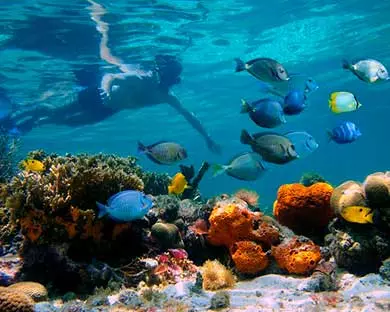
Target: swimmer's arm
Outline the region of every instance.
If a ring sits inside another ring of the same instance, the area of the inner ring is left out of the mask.
[[[210,150],[214,152],[219,153],[220,151],[220,147],[217,143],[212,140],[211,136],[207,133],[205,129],[199,120],[195,115],[184,108],[176,96],[169,94],[166,102],[178,112],[190,123],[192,127],[200,133],[206,141],[207,144]]]

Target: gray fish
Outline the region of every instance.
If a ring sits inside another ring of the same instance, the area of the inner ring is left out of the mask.
[[[245,63],[241,59],[235,58],[236,66],[235,72],[247,71],[256,78],[262,81],[271,82],[279,82],[288,81],[290,78],[285,68],[280,63],[275,60],[268,58],[257,58],[249,61]]]
[[[355,63],[352,63],[346,60],[343,60],[342,65],[344,69],[348,69],[353,73],[361,80],[370,83],[375,83],[383,81],[389,81],[390,79],[388,71],[384,65],[378,61],[373,59],[364,59],[366,60],[361,60]]]
[[[271,163],[280,164],[284,164],[289,162],[299,157],[292,142],[286,137],[272,132],[267,132],[257,133],[252,136],[245,130],[242,130],[241,136],[240,140],[242,144],[250,145],[253,151],[261,155],[264,160]]]
[[[216,176],[225,172],[228,175],[237,179],[247,181],[253,181],[258,179],[267,169],[259,154],[252,152],[245,152],[233,158],[227,165],[223,165],[217,164],[212,167],[214,171],[213,176]]]
[[[187,153],[185,149],[180,145],[173,142],[161,141],[148,146],[146,146],[138,141],[138,152],[146,154],[149,159],[158,164],[170,165],[178,162],[183,160],[187,158]]]

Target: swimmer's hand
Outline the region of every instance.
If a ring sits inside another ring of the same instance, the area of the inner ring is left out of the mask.
[[[206,142],[209,149],[211,151],[214,153],[219,154],[221,154],[222,150],[221,151],[221,146],[214,141],[209,137],[208,137]]]

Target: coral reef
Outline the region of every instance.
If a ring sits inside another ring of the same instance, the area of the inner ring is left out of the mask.
[[[305,186],[308,187],[314,184],[319,183],[328,183],[321,175],[315,172],[305,172],[300,179],[299,183],[300,183]]]
[[[256,274],[262,271],[267,267],[269,263],[267,255],[262,250],[261,246],[251,241],[240,241],[233,244],[231,248],[231,252],[232,258],[236,268],[240,273],[249,274]]]
[[[241,189],[237,191],[233,196],[246,202],[251,210],[257,210],[259,207],[259,195],[257,192],[245,189]]]
[[[25,294],[32,298],[35,302],[46,300],[48,296],[48,292],[46,288],[46,287],[39,283],[33,282],[18,282],[14,284],[13,284],[8,287],[8,290],[10,290]]]
[[[34,301],[27,295],[21,292],[13,291],[6,288],[0,288],[0,311],[9,312],[34,312]]]
[[[321,233],[325,230],[327,225],[334,215],[333,210],[330,205],[330,200],[333,190],[332,186],[326,183],[317,183],[307,187],[301,184],[289,184],[283,185],[279,188],[273,211],[276,218],[281,224],[287,226],[298,234],[303,234],[305,235]]]
[[[202,288],[206,290],[214,290],[212,291],[233,287],[235,284],[235,277],[232,272],[217,260],[207,260],[203,265],[201,269],[202,283]]]
[[[7,286],[16,282],[17,282],[20,277],[20,273],[23,266],[23,261],[19,256],[10,254],[7,254],[7,255],[0,257],[0,286]]]
[[[158,222],[151,227],[151,233],[153,238],[157,240],[157,242],[163,249],[174,248],[183,248],[184,246],[178,227],[174,224]]]
[[[321,254],[320,247],[316,245],[311,241],[305,238],[294,237],[288,241],[284,242],[277,246],[272,246],[272,254],[278,264],[281,268],[286,270],[290,273],[299,274],[309,274],[315,268],[317,264],[321,259]]]
[[[338,266],[346,269],[350,272],[359,275],[378,271],[383,261],[390,256],[390,239],[388,234],[390,227],[390,215],[389,211],[390,199],[390,172],[377,172],[367,176],[363,183],[352,181],[347,181],[335,188],[331,198],[331,205],[336,214],[339,218],[333,221],[329,226],[330,234],[326,236],[326,243],[329,247],[331,254],[335,259]],[[351,206],[363,206],[372,209],[374,217],[374,224],[367,223],[363,224],[351,223],[340,217],[342,211]]]

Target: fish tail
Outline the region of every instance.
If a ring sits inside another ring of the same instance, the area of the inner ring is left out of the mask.
[[[107,206],[102,204],[98,202],[96,202],[96,204],[99,210],[98,214],[98,218],[102,218],[104,216],[108,213],[107,208]]]
[[[342,67],[345,69],[351,69],[352,67],[351,63],[347,60],[345,59],[343,59],[342,62]]]
[[[370,213],[366,215],[366,221],[370,223],[374,223],[373,216],[374,218],[374,214],[375,213],[371,212]]]
[[[245,130],[242,130],[240,138],[240,142],[243,144],[249,145],[251,144],[253,139],[252,138],[250,134]]]
[[[213,176],[214,177],[218,176],[224,173],[226,169],[226,166],[219,164],[214,164],[213,166],[212,164]]]
[[[139,141],[138,140],[137,145],[138,143],[137,152],[141,154],[145,153],[147,149],[146,146]]]
[[[249,113],[251,110],[251,108],[247,101],[243,99],[241,99],[241,104],[242,102],[241,109],[240,113]]]
[[[233,60],[237,63],[236,64],[235,72],[240,72],[245,70],[245,64],[240,58],[236,58]]]
[[[326,130],[328,139],[328,143],[332,141],[333,139],[333,134],[331,130],[328,129]]]

